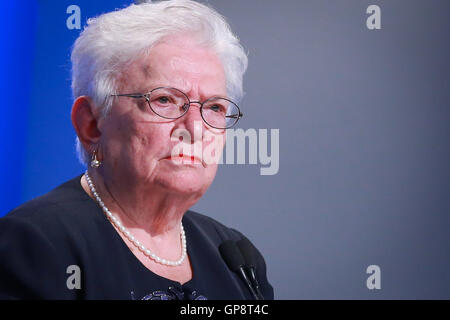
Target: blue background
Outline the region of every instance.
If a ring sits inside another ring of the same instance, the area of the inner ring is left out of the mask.
[[[1,156],[2,179],[0,209],[2,215],[23,202],[44,193],[71,177],[82,172],[83,168],[77,161],[74,148],[75,134],[70,121],[70,110],[72,105],[70,65],[70,50],[73,43],[80,33],[78,29],[69,30],[66,25],[66,20],[71,14],[65,13],[69,5],[76,4],[81,8],[81,26],[85,25],[86,20],[90,17],[128,5],[133,1],[63,1],[44,0],[40,1],[1,1],[0,8],[1,37],[0,42],[2,46],[0,54],[1,72],[0,78],[3,116],[1,120]]]
[[[243,128],[280,128],[280,172],[273,176],[260,176],[258,165],[221,165],[213,185],[194,208],[240,230],[254,242],[265,256],[270,280],[274,286],[277,299],[307,299],[450,298],[450,42],[450,0],[417,1],[413,0],[379,1],[356,0],[324,1],[210,0],[210,4],[225,16],[249,53],[249,68],[244,80],[246,95],[241,104],[245,115],[239,126]],[[77,160],[74,146],[75,134],[70,121],[72,100],[70,86],[70,48],[80,31],[66,29],[67,7],[75,3],[81,8],[82,26],[88,17],[125,6],[132,2],[120,0],[86,1],[41,0],[37,1],[0,1],[0,97],[2,114],[0,118],[1,154],[0,215],[79,174],[84,170]],[[366,28],[366,8],[373,3],[382,9],[382,30],[371,31]],[[368,290],[366,268],[373,263],[381,268],[381,290]]]

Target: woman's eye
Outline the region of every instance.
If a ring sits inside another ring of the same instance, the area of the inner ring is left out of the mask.
[[[219,112],[223,111],[223,107],[219,105],[212,105],[210,108],[212,111]]]
[[[158,102],[163,103],[167,103],[169,102],[169,98],[165,96],[161,97],[158,98]]]

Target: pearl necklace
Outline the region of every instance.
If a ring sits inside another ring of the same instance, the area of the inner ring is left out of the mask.
[[[186,239],[184,229],[181,223],[181,235],[182,253],[180,258],[176,261],[172,261],[161,258],[152,252],[139,242],[122,224],[110,211],[106,206],[96,191],[95,187],[86,170],[85,175],[89,187],[92,193],[101,207],[103,211],[114,225],[119,230],[145,255],[153,260],[158,263],[169,266],[179,266],[184,260],[187,254]]]

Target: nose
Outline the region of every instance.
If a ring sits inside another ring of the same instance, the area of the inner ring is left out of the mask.
[[[191,143],[195,143],[197,141],[201,141],[203,133],[204,122],[202,118],[200,110],[201,104],[199,101],[191,101],[189,107],[188,111],[184,115],[184,116],[179,119],[180,123],[184,126],[189,133],[191,137]]]

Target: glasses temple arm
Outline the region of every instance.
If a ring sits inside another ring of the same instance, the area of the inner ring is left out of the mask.
[[[147,97],[147,94],[111,94],[111,96],[115,96],[119,97],[121,96],[125,97],[138,98],[143,98]]]
[[[238,114],[240,115],[234,115],[224,116],[227,118],[235,118],[233,119],[239,118],[237,119],[242,118],[243,114],[241,113]]]

